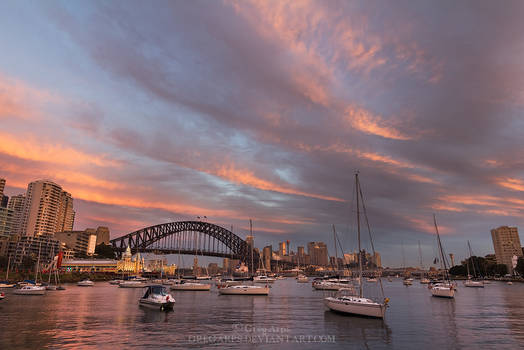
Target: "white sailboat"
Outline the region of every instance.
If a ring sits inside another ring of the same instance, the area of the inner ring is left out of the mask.
[[[200,283],[194,282],[181,281],[181,283],[178,283],[171,285],[170,289],[176,291],[209,291],[211,287],[211,284]]]
[[[362,267],[362,254],[360,228],[360,211],[359,196],[362,200],[362,206],[368,230],[370,236],[371,246],[374,254],[374,247],[364,202],[357,172],[355,176],[357,216],[358,246],[359,250],[359,291],[358,296],[350,295],[351,296],[339,294],[334,297],[328,297],[324,299],[325,304],[330,310],[353,315],[373,317],[380,318],[384,318],[385,313],[389,299],[385,297],[382,302],[379,302],[363,297],[363,287],[362,278],[363,274]],[[380,286],[383,294],[381,278],[379,280]]]
[[[36,266],[35,278],[35,282],[33,285],[32,283],[22,286],[22,288],[14,290],[13,294],[20,295],[44,295],[46,291],[46,290],[45,286],[37,285],[39,272],[40,258],[41,248],[41,244],[40,242],[39,249],[38,258]]]
[[[478,280],[474,262],[473,259],[473,255],[471,247],[469,240],[467,241],[468,245],[469,253],[470,257],[466,264],[467,268],[467,273],[468,277],[464,284],[465,287],[476,288],[484,288],[484,283],[482,280]],[[469,262],[471,262],[473,273],[473,280],[471,277],[469,267]]]
[[[435,215],[434,216],[434,224],[436,232],[439,251],[441,261],[441,265],[445,272],[445,281],[442,283],[438,283],[432,286],[431,285],[431,290],[432,296],[439,297],[450,298],[454,298],[455,290],[453,285],[449,277],[447,265],[443,249],[441,242]]]

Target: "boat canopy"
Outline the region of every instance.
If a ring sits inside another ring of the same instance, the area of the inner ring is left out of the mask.
[[[160,295],[164,296],[167,295],[167,290],[164,286],[160,285],[154,285],[148,287],[145,294],[143,298],[145,298],[149,297],[149,295],[153,294]]]

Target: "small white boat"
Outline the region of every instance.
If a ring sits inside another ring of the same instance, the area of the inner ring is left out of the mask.
[[[365,281],[372,283],[372,282],[376,282],[379,280],[376,278],[367,278],[367,280]]]
[[[255,276],[253,279],[254,282],[257,283],[273,283],[277,280],[274,278],[272,278],[267,276],[261,275],[263,276]]]
[[[319,290],[328,290],[337,291],[343,288],[347,288],[349,285],[345,283],[341,283],[325,281],[320,281],[322,282],[314,282],[312,285],[314,289]]]
[[[182,282],[184,283],[180,283],[171,285],[170,289],[172,290],[181,291],[209,291],[211,287],[211,285],[210,284],[191,282]]]
[[[147,284],[139,280],[129,280],[121,282],[118,286],[120,287],[118,288],[142,288],[147,287]]]
[[[420,281],[420,284],[429,284],[430,282],[430,280],[426,278],[422,278]]]
[[[350,289],[341,289],[335,297],[328,297],[324,299],[325,305],[331,310],[347,314],[380,318],[384,318],[385,313],[389,299],[385,298],[383,303],[379,303],[372,300],[354,295],[354,290]]]
[[[403,282],[404,285],[408,286],[413,284],[413,280],[411,279],[404,279]]]
[[[475,280],[474,280],[469,279],[465,281],[464,284],[465,287],[476,288],[484,288],[484,284],[483,281]]]
[[[175,300],[167,291],[166,287],[159,285],[148,286],[147,290],[143,297],[139,301],[139,305],[145,307],[155,309],[162,311],[172,310],[175,302]]]
[[[507,284],[507,285],[511,285],[514,283],[512,281],[508,281]]]
[[[45,286],[27,285],[19,289],[15,289],[12,294],[21,295],[44,295],[46,290]]]
[[[124,281],[120,279],[116,279],[114,280],[109,281],[109,284],[114,285],[118,285]]]
[[[308,277],[304,275],[299,275],[297,278],[297,283],[308,283],[309,281]]]
[[[46,290],[51,290],[53,291],[57,290],[57,286],[55,285],[49,285],[45,286]]]
[[[452,284],[448,283],[439,283],[432,286],[431,289],[432,296],[439,297],[450,298],[454,298],[455,290]]]
[[[77,286],[88,287],[94,286],[94,282],[88,279],[84,279],[86,280],[83,280],[77,283]]]
[[[256,286],[246,285],[235,285],[233,286],[225,287],[219,289],[219,294],[228,295],[269,295],[269,287]]]

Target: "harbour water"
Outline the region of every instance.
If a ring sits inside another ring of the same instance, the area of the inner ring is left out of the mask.
[[[460,281],[455,300],[432,298],[426,285],[422,285],[415,279],[413,286],[405,287],[399,278],[389,282],[383,279],[385,294],[391,299],[385,320],[343,316],[327,311],[323,304],[323,297],[328,293],[313,290],[310,284],[298,284],[293,277],[278,281],[273,285],[269,296],[219,296],[214,286],[210,292],[171,292],[176,300],[175,311],[166,313],[140,308],[137,303],[143,289],[122,289],[105,282],[97,282],[94,287],[79,287],[69,284],[66,291],[48,291],[45,296],[18,296],[5,289],[6,299],[0,302],[0,349],[89,348],[106,349],[141,348],[159,349],[170,348],[295,349],[421,349],[457,349],[480,348],[515,349],[524,347],[524,284],[516,283],[512,286],[495,281],[481,289],[463,287]]]

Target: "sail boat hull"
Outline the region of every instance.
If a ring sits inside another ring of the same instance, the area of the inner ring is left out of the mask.
[[[452,286],[435,286],[431,288],[431,290],[432,296],[436,297],[447,298],[454,298],[455,291]]]
[[[379,318],[384,318],[385,313],[386,309],[386,305],[373,302],[368,299],[355,297],[353,298],[336,298],[330,297],[325,299],[325,304],[330,310],[350,315],[370,317]]]

